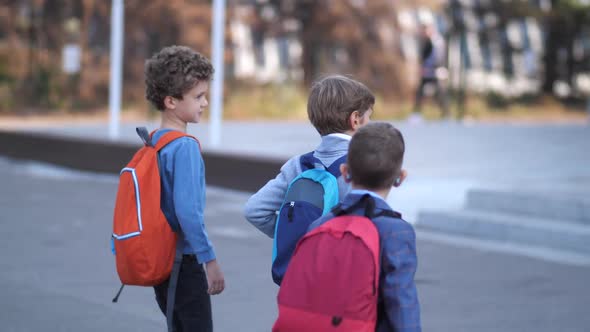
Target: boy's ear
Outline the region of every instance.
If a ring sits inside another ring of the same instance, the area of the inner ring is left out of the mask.
[[[403,169],[402,169],[398,178],[397,177],[394,183],[394,187],[398,187],[403,183],[407,176],[407,171]]]
[[[358,111],[355,111],[351,113],[349,117],[349,123],[350,127],[353,132],[356,132],[360,126],[361,119],[360,114]]]
[[[176,105],[176,100],[174,97],[170,96],[166,96],[164,99],[164,104],[167,110],[168,109],[175,109]]]
[[[348,166],[346,163],[342,163],[340,166],[340,170],[341,174],[345,181],[345,182],[349,183],[351,182],[351,178],[349,173],[348,170]]]

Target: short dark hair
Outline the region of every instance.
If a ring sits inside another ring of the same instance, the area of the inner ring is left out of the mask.
[[[374,122],[361,127],[353,136],[350,143],[348,153],[347,162],[352,182],[368,189],[377,190],[389,188],[393,185],[396,178],[400,176],[405,148],[404,138],[399,130],[389,123],[381,122]]]
[[[358,111],[361,116],[370,108],[375,104],[375,98],[371,91],[362,83],[348,77],[339,75],[331,75],[319,80],[312,85],[308,100],[307,109],[309,119],[316,129],[322,136],[334,133],[340,133],[345,132],[351,129],[349,121],[349,117],[354,111]]]
[[[157,109],[161,111],[165,110],[164,99],[168,96],[181,99],[186,92],[193,88],[201,81],[210,81],[214,70],[210,62],[206,57],[186,46],[170,46],[164,48],[145,62],[145,73],[146,99],[150,101]]]

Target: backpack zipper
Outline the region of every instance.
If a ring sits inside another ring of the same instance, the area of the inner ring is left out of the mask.
[[[289,209],[288,212],[288,221],[291,222],[293,221],[293,213],[295,202],[293,201],[291,202],[290,203]]]

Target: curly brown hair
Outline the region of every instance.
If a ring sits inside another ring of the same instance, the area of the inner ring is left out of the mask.
[[[165,110],[164,99],[169,96],[182,100],[184,94],[194,87],[201,81],[210,81],[214,70],[209,60],[204,56],[188,47],[175,45],[164,48],[145,62],[145,73],[146,99],[150,101],[157,109],[161,111]]]

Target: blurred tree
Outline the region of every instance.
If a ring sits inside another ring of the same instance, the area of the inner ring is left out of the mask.
[[[304,83],[308,86],[321,75],[332,72],[351,74],[373,88],[387,95],[403,95],[407,90],[397,35],[397,10],[394,2],[385,0],[345,0],[339,1],[317,0],[269,0],[259,2],[261,18],[267,26],[259,30],[269,33],[279,34],[288,32],[290,26],[294,26],[291,32],[296,34],[302,46],[301,64],[304,75]]]
[[[0,67],[0,81],[7,82],[9,76],[12,88],[7,89],[8,83],[3,83],[0,94],[5,95],[9,89],[21,87],[18,92],[21,108],[48,109],[65,107],[86,108],[104,105],[108,97],[111,1],[95,0],[15,0],[0,2],[0,57],[10,62]],[[204,53],[209,53],[210,43],[210,0],[153,0],[148,2],[139,0],[125,0],[124,73],[124,100],[133,102],[143,100],[143,66],[145,59],[163,47],[175,44],[186,44]],[[67,44],[77,44],[81,50],[81,64],[79,73],[71,75],[64,73],[61,65],[63,48]],[[3,101],[0,107],[5,108]]]
[[[124,82],[124,101],[136,102],[144,100],[143,73],[145,60],[165,46],[180,44],[186,44],[204,53],[208,53],[209,49],[210,13],[210,1],[204,0],[152,0],[148,2],[140,0],[125,0],[124,67],[123,78]],[[84,44],[87,51],[85,55],[85,64],[88,69],[83,76],[82,82],[89,81],[94,84],[86,84],[84,96],[87,101],[104,99],[108,97],[108,88],[110,36],[110,20],[111,6],[110,1],[94,0],[84,0],[87,14],[84,19]]]

